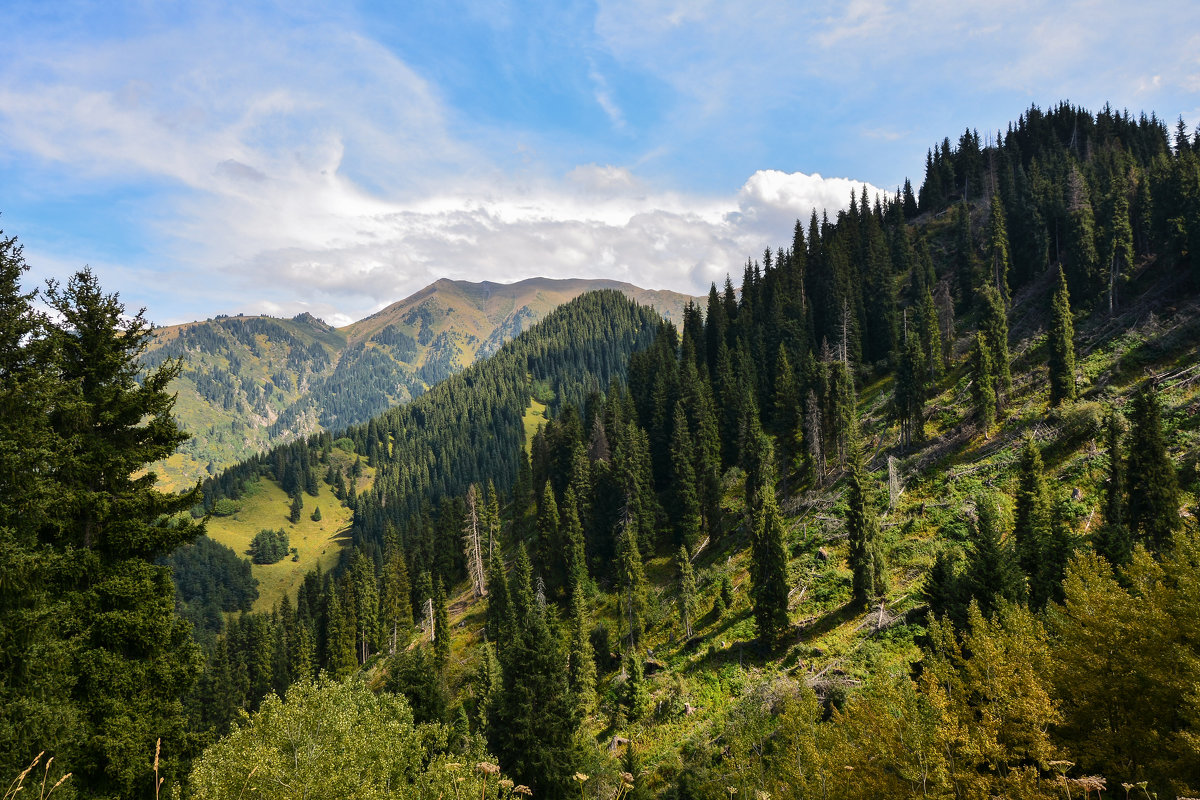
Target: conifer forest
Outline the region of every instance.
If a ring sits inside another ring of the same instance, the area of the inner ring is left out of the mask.
[[[395,325],[323,390],[356,423],[342,426],[335,415],[176,491],[157,477],[192,433],[179,424],[175,380],[205,345],[195,333],[159,348],[153,326],[87,269],[34,289],[17,230],[0,235],[0,785],[6,799],[542,798],[546,800],[1190,797],[1200,790],[1200,131],[1144,114],[1063,105],[1027,109],[1002,132],[967,131],[929,147],[923,175],[890,194],[856,190],[844,211],[797,220],[790,239],[746,258],[673,320],[611,288],[579,294],[467,366],[448,360],[397,403],[396,372],[371,373],[387,347],[417,348],[417,339]],[[331,369],[318,325],[293,344]],[[249,343],[275,323],[237,321]],[[236,387],[212,369],[214,403]]]

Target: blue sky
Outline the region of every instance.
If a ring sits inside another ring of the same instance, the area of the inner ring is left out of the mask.
[[[1200,4],[1160,0],[1139,4],[1093,0],[1055,3],[852,0],[848,3],[760,2],[366,2],[360,3],[0,2],[7,33],[0,78],[0,227],[24,241],[33,280],[66,275],[86,262],[128,303],[162,324],[240,311],[292,315],[305,309],[336,323],[352,321],[441,277],[508,281],[533,275],[612,277],[651,287],[700,293],[752,255],[787,242],[793,219],[844,205],[853,184],[892,191],[908,175],[919,185],[927,147],[970,126],[987,136],[1030,107],[1066,100],[1095,109],[1105,104],[1200,122]]]

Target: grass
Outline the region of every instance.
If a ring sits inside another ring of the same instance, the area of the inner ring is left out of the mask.
[[[533,437],[540,426],[544,426],[547,420],[546,415],[546,405],[531,397],[530,404],[527,408],[523,417],[524,439],[527,452]]]
[[[268,612],[287,595],[294,600],[305,575],[319,566],[326,571],[335,565],[340,555],[353,515],[333,494],[329,486],[320,480],[318,497],[303,494],[304,506],[299,523],[289,523],[290,499],[274,481],[262,477],[242,498],[240,510],[229,517],[212,517],[207,528],[208,535],[244,557],[255,534],[264,529],[282,529],[289,534],[291,547],[296,549],[297,561],[289,556],[272,565],[252,565],[253,576],[258,580],[259,597],[253,607],[254,611]],[[359,492],[370,486],[374,470],[364,466],[363,475],[358,482]],[[315,522],[309,517],[318,505],[323,519]]]

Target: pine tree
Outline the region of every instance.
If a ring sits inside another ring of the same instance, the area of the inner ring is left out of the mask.
[[[789,579],[787,550],[785,544],[785,526],[777,504],[773,482],[768,480],[755,490],[755,506],[753,521],[750,570],[753,611],[758,638],[765,647],[772,649],[789,627],[788,612]]]
[[[995,388],[996,378],[991,353],[982,333],[977,333],[971,353],[971,387],[974,413],[986,438],[995,422],[996,406],[996,393]]]
[[[1049,334],[1049,376],[1051,405],[1057,406],[1065,401],[1069,402],[1074,400],[1076,395],[1075,372],[1074,331],[1067,284],[1065,275],[1060,267],[1058,274],[1058,282],[1053,298],[1051,312],[1051,324]]]
[[[300,492],[296,492],[292,497],[289,510],[288,520],[293,524],[298,524],[300,520],[303,503]]]
[[[1128,484],[1128,500],[1126,510],[1129,528],[1135,541],[1141,541],[1154,552],[1163,552],[1170,544],[1175,531],[1179,530],[1180,522],[1179,511],[1181,502],[1176,469],[1166,451],[1166,442],[1162,429],[1160,405],[1157,388],[1152,379],[1146,379],[1132,397],[1130,417],[1131,431],[1125,472]]]
[[[927,375],[930,383],[941,378],[944,368],[941,344],[941,337],[938,314],[931,291],[927,288],[922,298],[920,307],[917,314],[916,323]]]
[[[849,541],[849,561],[853,576],[852,586],[855,604],[860,608],[867,607],[887,592],[886,566],[879,540],[879,529],[878,520],[868,497],[867,475],[860,446],[856,443],[852,446],[847,491],[848,506],[846,524]]]
[[[695,577],[687,549],[681,546],[676,558],[676,564],[679,575],[679,592],[678,607],[685,638],[692,638],[692,625],[697,615],[698,601]]]
[[[486,630],[488,642],[501,643],[509,637],[511,628],[514,623],[513,612],[513,603],[502,558],[498,551],[490,557],[488,567],[488,602],[486,616]]]

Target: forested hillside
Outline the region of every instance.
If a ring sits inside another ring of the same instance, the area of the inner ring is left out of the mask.
[[[199,495],[168,501],[198,517],[265,481],[298,502],[330,490],[354,513],[345,551],[334,569],[314,571],[270,613],[238,613],[207,643],[196,680],[172,685],[175,718],[118,714],[129,702],[107,683],[87,694],[45,694],[43,678],[15,668],[18,658],[77,647],[47,595],[10,589],[67,579],[36,560],[71,557],[60,541],[31,528],[16,504],[1,508],[9,558],[5,614],[30,635],[3,639],[6,709],[16,720],[3,763],[14,773],[42,747],[54,746],[81,796],[114,796],[151,781],[148,740],[161,734],[186,797],[286,797],[301,789],[330,796],[684,798],[1083,797],[1102,790],[1171,798],[1200,792],[1197,709],[1200,540],[1200,396],[1200,138],[1149,117],[1060,107],[1030,110],[999,135],[969,131],[930,150],[925,179],[888,197],[855,196],[846,212],[797,223],[790,242],[747,262],[740,276],[684,310],[678,327],[610,291],[582,296],[484,360],[367,423],[282,445],[208,480]],[[67,713],[86,713],[101,733],[85,742],[64,738],[26,699],[60,698]],[[176,529],[158,517],[152,555],[191,536],[185,514]],[[546,403],[548,422],[527,440],[522,421],[534,401]],[[44,435],[10,414],[5,441]],[[201,608],[194,580],[178,603]],[[51,484],[37,501],[57,520]],[[374,471],[361,490],[350,464]],[[71,477],[13,461],[28,474]]]
[[[157,330],[142,360],[149,369],[178,358],[184,366],[171,389],[179,394],[174,413],[192,437],[158,467],[164,484],[178,489],[270,447],[324,430],[337,431],[362,423],[396,405],[406,403],[449,375],[492,353],[557,307],[584,292],[608,288],[656,308],[669,319],[679,319],[687,297],[674,292],[646,290],[611,280],[555,280],[535,278],[512,284],[440,280],[409,297],[349,326],[336,329],[306,313],[293,318],[226,316]]]

